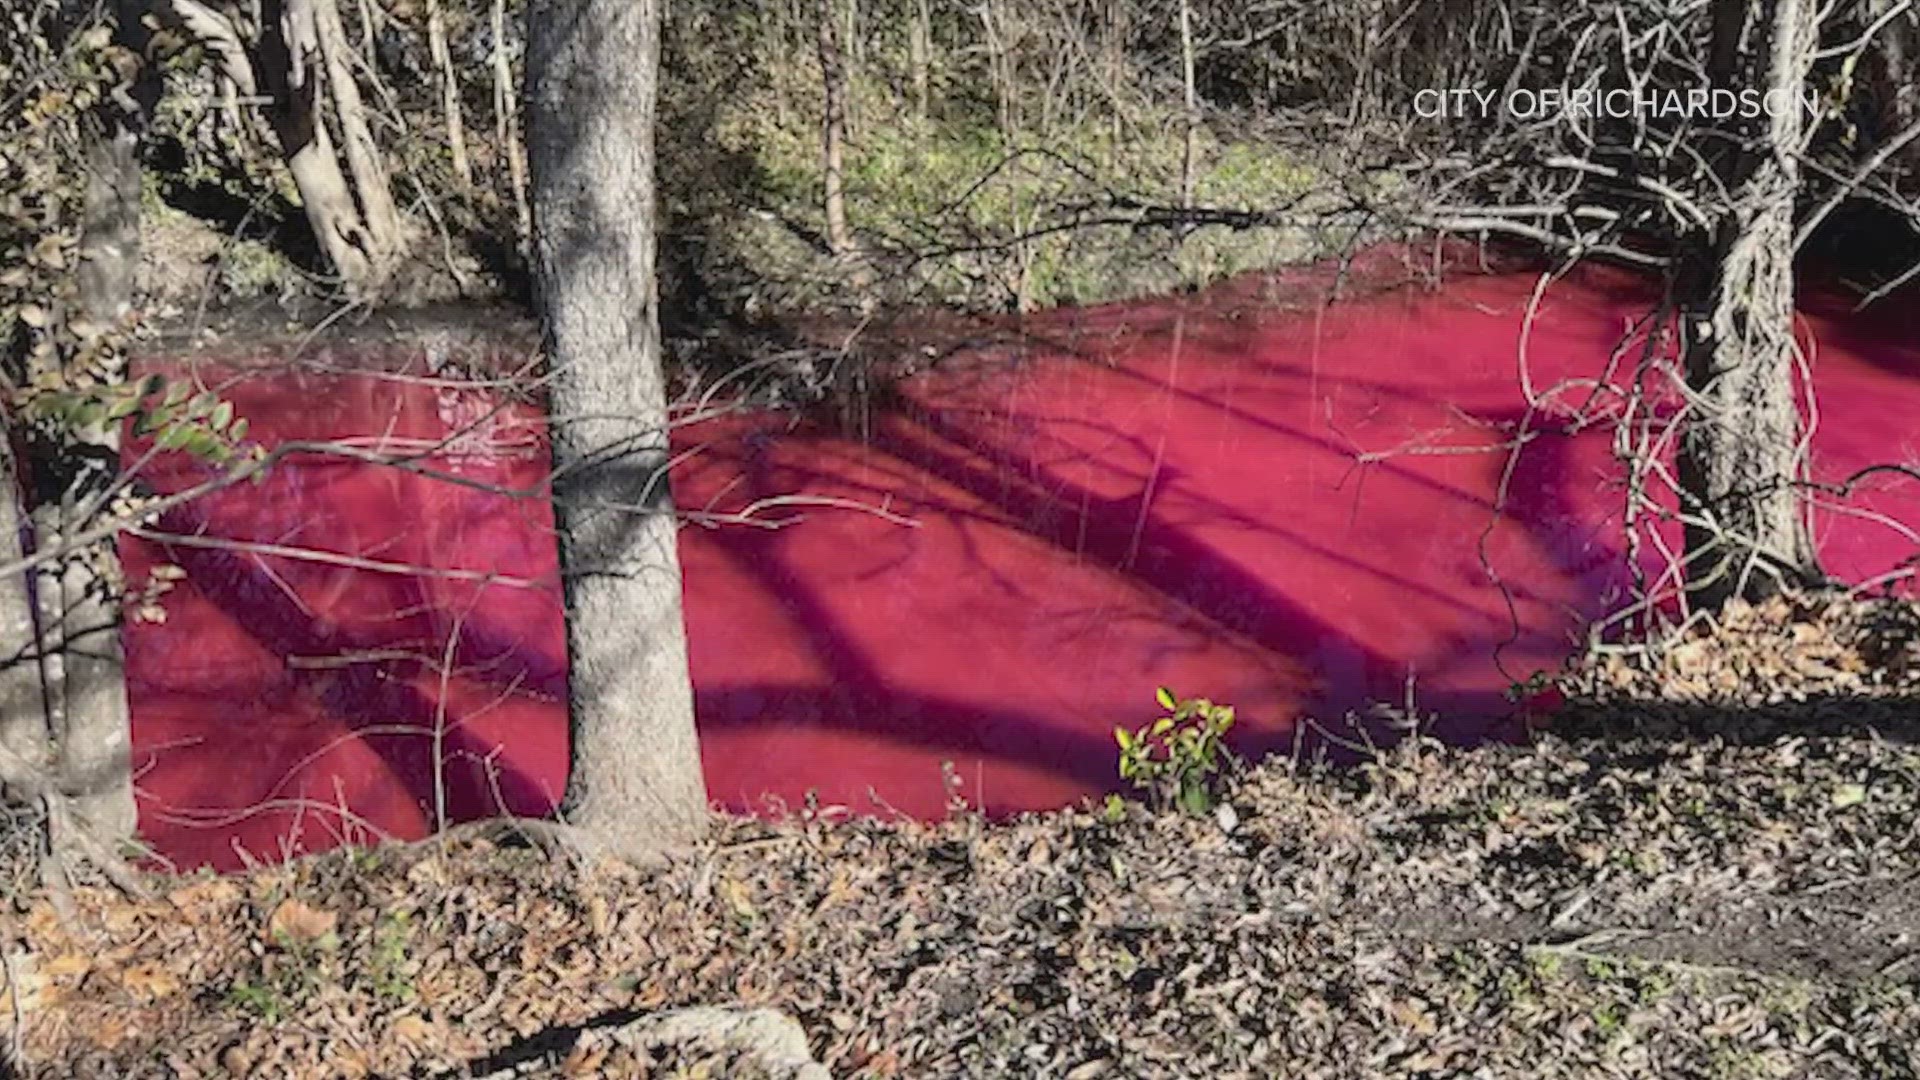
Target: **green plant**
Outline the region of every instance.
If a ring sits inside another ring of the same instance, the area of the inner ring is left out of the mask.
[[[285,1012],[286,1004],[275,990],[249,982],[243,981],[235,984],[229,990],[227,998],[232,1005],[254,1014],[269,1023],[276,1023]]]
[[[134,437],[153,436],[156,450],[180,451],[216,465],[226,465],[242,458],[258,459],[264,451],[245,442],[249,421],[234,415],[233,403],[209,391],[195,392],[191,384],[182,379],[168,380],[156,374],[134,383],[89,382],[76,386],[64,382],[59,375],[50,373],[13,395],[22,419],[49,424],[56,431],[82,430],[131,418]]]
[[[1155,699],[1167,713],[1134,731],[1116,726],[1114,734],[1120,749],[1118,774],[1163,807],[1175,807],[1188,813],[1203,814],[1215,807],[1217,778],[1224,768],[1239,762],[1223,738],[1235,721],[1234,708],[1203,698],[1177,699],[1168,687],[1158,688]]]
[[[374,992],[378,997],[403,1002],[412,999],[414,990],[408,975],[408,949],[410,937],[410,915],[404,911],[383,913],[376,928],[371,959],[371,977]]]
[[[1590,1014],[1597,1032],[1603,1039],[1610,1039],[1621,1032],[1625,1026],[1626,1018],[1619,1005],[1609,1002],[1604,1002],[1594,1006]]]
[[[1553,676],[1545,670],[1536,670],[1523,680],[1513,681],[1503,693],[1509,702],[1518,702],[1544,693],[1555,686]]]
[[[258,1017],[269,1024],[274,1024],[296,1012],[320,989],[322,980],[317,957],[312,949],[292,946],[285,938],[279,938],[277,947],[285,951],[279,954],[271,953],[264,958],[257,978],[242,978],[231,985],[226,996],[230,1005]]]

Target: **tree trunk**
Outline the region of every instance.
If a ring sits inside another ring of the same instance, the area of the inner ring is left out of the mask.
[[[121,581],[115,545],[110,539],[0,583],[0,631],[8,654],[0,657],[0,742],[9,770],[25,769],[8,780],[12,798],[53,797],[61,803],[46,821],[48,849],[59,864],[94,857],[134,837],[136,818],[130,760],[130,730],[121,639]],[[122,329],[134,306],[142,181],[137,145],[159,93],[158,79],[144,59],[148,42],[143,0],[121,0],[113,9],[116,40],[137,66],[121,73],[128,79],[85,117],[81,186],[80,259],[73,308],[60,317],[84,334],[110,334]],[[0,436],[0,562],[91,525],[81,510],[119,472],[120,426],[110,421],[66,432],[57,444],[30,447],[34,468],[25,473],[16,466],[14,432]],[[124,358],[90,365],[89,374],[116,383],[125,377]]]
[[[1754,599],[1818,577],[1799,486],[1805,464],[1796,378],[1800,358],[1793,334],[1795,202],[1799,187],[1797,157],[1807,128],[1800,100],[1810,67],[1816,28],[1809,0],[1720,0],[1714,11],[1712,85],[1783,93],[1793,104],[1756,119],[1745,147],[1726,152],[1716,163],[1731,199],[1717,225],[1707,263],[1694,271],[1685,369],[1692,402],[1679,451],[1679,474],[1686,513],[1687,580],[1691,603],[1713,609],[1734,595]]]
[[[1128,111],[1125,98],[1128,71],[1127,54],[1127,30],[1128,5],[1126,0],[1109,0],[1103,25],[1107,92],[1111,101],[1110,140],[1108,148],[1108,164],[1110,168],[1116,164]]]
[[[843,86],[850,88],[857,82],[865,63],[864,40],[860,32],[859,0],[844,0],[844,26],[839,39],[842,44]],[[851,92],[843,94],[843,106],[846,116],[846,129],[851,139],[861,128],[860,102]]]
[[[1864,80],[1871,103],[1871,117],[1874,128],[1866,142],[1875,145],[1891,139],[1920,119],[1920,56],[1916,56],[1916,45],[1920,45],[1920,16],[1909,10],[1904,15],[1895,13],[1887,23],[1880,22],[1892,9],[1895,0],[1867,0],[1857,19],[1866,26],[1878,26],[1864,64]],[[1910,150],[1903,155],[1905,164],[1912,166],[1920,157],[1920,150]]]
[[[1178,13],[1182,66],[1185,122],[1181,178],[1181,196],[1183,209],[1191,209],[1194,203],[1196,179],[1195,174],[1199,110],[1196,83],[1195,45],[1192,30],[1191,0],[1180,0]]]
[[[341,50],[337,11],[328,0],[263,0],[258,48],[246,51],[231,23],[193,0],[171,0],[172,15],[219,51],[230,78],[248,94],[257,89],[271,99],[270,119],[316,241],[345,288],[355,293],[375,289],[383,281],[398,247],[397,224],[385,174],[365,135],[364,119],[350,112],[359,106],[357,87],[341,88],[340,81],[352,82]],[[351,182],[326,121],[327,101],[351,106],[349,114],[341,117],[349,167],[360,190]]]
[[[819,0],[817,48],[823,79],[824,103],[822,154],[825,193],[824,202],[827,245],[835,255],[843,254],[852,247],[846,211],[844,188],[844,145],[846,138],[847,75],[839,39],[839,29],[834,0]]]
[[[350,46],[341,21],[336,0],[304,0],[313,6],[313,17],[325,80],[360,215],[370,236],[376,262],[384,271],[402,250],[403,242],[399,213],[393,199],[387,170],[366,121],[366,111],[350,62]]]
[[[0,693],[0,751],[6,751],[6,760],[43,773],[51,771],[52,736],[39,647],[38,620],[28,572],[0,578]],[[0,432],[0,564],[15,561],[27,554],[29,536],[22,485],[10,431]],[[9,803],[28,804],[36,797],[24,778],[0,772],[1,795]]]
[[[525,151],[515,115],[512,71],[505,44],[505,0],[492,0],[490,7],[490,24],[493,46],[490,58],[493,78],[496,136],[507,165],[511,190],[514,198],[520,250],[524,257],[531,242],[532,230]]]
[[[916,116],[924,123],[930,116],[932,28],[930,0],[917,0],[909,31],[909,51]]]
[[[1013,65],[1002,30],[1001,14],[996,8],[993,0],[983,0],[976,12],[981,21],[989,73],[995,92],[997,124],[1003,141],[1011,143],[1015,136],[1015,126],[1013,92]]]
[[[447,40],[444,15],[439,0],[427,0],[427,25],[430,53],[441,81],[444,124],[454,173],[462,188],[472,187],[472,171],[466,145],[464,120],[458,83]]]
[[[130,721],[121,637],[122,585],[115,542],[109,539],[58,563],[58,626],[47,636],[59,638],[63,671],[58,722],[54,725],[59,782],[72,797],[74,813],[96,838],[111,845],[133,837],[136,821],[130,759]],[[145,119],[110,104],[102,108],[88,148],[82,229],[79,303],[85,319],[102,329],[119,323],[132,312],[139,255],[142,172],[136,150]],[[55,502],[43,508],[57,515],[59,532],[70,532],[88,525],[76,517],[78,505],[119,474],[121,430],[116,420],[72,432],[71,462],[79,467]],[[122,5],[122,38],[145,37],[131,5]],[[124,357],[108,371],[113,382],[125,379]],[[53,604],[54,581],[46,580],[44,602]],[[55,851],[67,846],[55,836]],[[137,56],[145,42],[132,43]]]
[[[693,839],[703,831],[707,810],[692,709],[674,518],[667,480],[667,417],[658,328],[655,265],[654,127],[660,40],[660,0],[536,0],[528,6],[527,125],[536,278],[552,373],[554,495],[567,608],[571,766],[562,814],[591,837],[626,851],[646,850]]]

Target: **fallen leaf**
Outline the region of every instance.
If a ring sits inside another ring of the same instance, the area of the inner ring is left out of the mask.
[[[175,975],[156,961],[147,961],[130,967],[121,973],[120,980],[123,987],[132,993],[150,1000],[156,1000],[173,995],[181,989],[181,983]]]
[[[50,978],[58,978],[72,976],[82,976],[91,971],[94,965],[93,959],[87,955],[76,953],[69,953],[54,958],[45,962],[41,967],[42,974]]]
[[[326,947],[338,925],[338,914],[310,906],[297,899],[288,899],[278,906],[269,919],[266,930],[269,942],[289,942],[297,944],[313,944]]]
[[[727,900],[735,915],[742,919],[750,920],[757,917],[757,911],[751,902],[748,888],[744,883],[736,879],[723,879],[721,891]]]
[[[222,878],[197,882],[175,889],[169,893],[167,899],[180,913],[197,918],[209,917],[224,918],[228,907],[239,899],[242,891],[229,880]]]
[[[408,1014],[395,1019],[389,1029],[391,1036],[398,1040],[418,1045],[423,1044],[432,1038],[435,1026],[418,1015]]]
[[[609,1048],[603,1046],[592,1048],[582,1045],[576,1045],[560,1067],[562,1075],[568,1077],[582,1077],[594,1075],[609,1056]]]

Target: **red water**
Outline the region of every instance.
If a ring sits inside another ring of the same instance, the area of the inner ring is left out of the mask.
[[[1455,276],[1443,293],[1400,291],[1318,308],[1325,273],[1294,272],[1172,301],[1059,313],[1030,321],[1020,343],[986,348],[906,384],[902,405],[836,429],[772,415],[702,424],[679,432],[675,498],[701,522],[682,530],[688,629],[706,776],[713,799],[734,810],[817,799],[863,812],[937,814],[946,802],[945,761],[966,800],[995,813],[1053,806],[1114,787],[1111,727],[1149,718],[1156,685],[1236,703],[1247,753],[1290,746],[1300,716],[1336,717],[1373,699],[1405,699],[1447,715],[1446,735],[1463,739],[1517,735],[1508,684],[1559,662],[1580,622],[1617,604],[1626,576],[1618,520],[1622,498],[1605,428],[1559,435],[1584,394],[1529,415],[1517,356],[1534,275]],[[171,546],[188,579],[167,599],[168,620],[128,636],[143,832],[175,863],[221,865],[349,840],[421,836],[436,819],[547,810],[564,783],[564,665],[549,512],[540,501],[352,463],[306,458],[163,523],[167,531],[318,550],[382,564],[337,566],[257,548]],[[1834,478],[1872,461],[1912,459],[1920,388],[1920,326],[1900,309],[1857,317],[1828,302],[1810,305],[1804,328],[1819,394],[1815,477]],[[261,440],[356,437],[393,451],[489,414],[485,392],[281,369],[228,388]],[[1526,344],[1526,377],[1539,392],[1568,377],[1595,377],[1649,295],[1628,278],[1592,271],[1549,288]],[[1885,481],[1817,521],[1827,569],[1856,582],[1893,570],[1917,550],[1898,520],[1920,522],[1920,485]],[[546,466],[537,414],[523,405],[502,411],[429,466],[503,489],[536,489]],[[135,583],[161,549],[131,540],[124,549]],[[173,461],[154,472],[164,489],[197,475]],[[1515,457],[1500,446],[1522,428],[1538,432]],[[719,521],[758,502],[761,526]]]

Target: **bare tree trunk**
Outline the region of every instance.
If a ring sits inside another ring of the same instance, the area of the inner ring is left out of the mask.
[[[125,864],[116,843],[132,833],[130,810],[125,832],[116,832],[113,820],[85,817],[88,807],[96,814],[109,807],[95,793],[72,791],[72,780],[62,770],[75,763],[58,761],[58,732],[51,727],[45,675],[38,661],[44,654],[27,573],[0,579],[0,670],[0,798],[13,805],[36,807],[42,813],[44,844],[39,853],[47,857],[39,869],[44,877],[57,881],[81,861],[102,871],[120,888],[137,894],[142,888]],[[16,560],[27,552],[23,536],[22,483],[9,432],[0,431],[0,561]]]
[[[1799,487],[1805,463],[1796,379],[1800,359],[1793,333],[1795,202],[1799,187],[1797,159],[1806,129],[1800,102],[1818,33],[1810,0],[1717,0],[1711,70],[1715,87],[1752,87],[1784,96],[1792,104],[1760,117],[1750,145],[1723,155],[1719,164],[1732,198],[1716,229],[1709,264],[1696,271],[1685,367],[1692,404],[1680,448],[1679,474],[1690,522],[1686,530],[1688,588],[1694,603],[1712,608],[1735,595],[1753,599],[1816,577],[1817,569]]]
[[[444,121],[453,171],[462,187],[470,187],[472,183],[472,169],[467,149],[458,83],[447,40],[444,14],[439,0],[427,0],[427,27],[430,51],[441,81]]]
[[[1178,15],[1183,77],[1185,123],[1181,180],[1182,208],[1192,209],[1195,193],[1195,161],[1199,115],[1195,68],[1195,48],[1192,30],[1191,0],[1180,0]]]
[[[845,27],[840,37],[842,45],[843,86],[848,90],[843,96],[843,107],[846,117],[846,130],[852,139],[861,128],[860,102],[851,92],[865,63],[864,42],[859,30],[859,0],[844,0]]]
[[[325,121],[323,104],[326,69],[313,0],[264,0],[259,56],[248,64],[243,50],[237,64],[230,64],[244,93],[251,93],[256,80],[272,101],[270,116],[281,151],[297,186],[309,224],[323,253],[349,290],[376,285],[384,271],[384,252],[364,220]],[[201,6],[191,0],[171,0],[176,10],[190,11]]]
[[[33,794],[60,802],[47,808],[47,846],[57,865],[94,857],[134,837],[136,817],[130,762],[130,729],[121,638],[121,582],[116,547],[110,539],[0,583],[0,628],[8,655],[0,656],[0,749],[7,751],[14,799]],[[80,242],[74,307],[60,317],[83,336],[110,335],[120,328],[132,311],[139,250],[141,180],[137,143],[160,91],[156,75],[139,58],[123,83],[85,117]],[[13,431],[0,440],[0,558],[13,558],[93,524],[81,516],[85,505],[119,474],[120,428],[115,421],[103,421],[65,433],[58,444],[31,447],[38,462],[29,479],[16,468]],[[144,58],[148,42],[143,0],[120,0],[113,9],[116,41],[131,57]],[[117,382],[125,377],[124,359],[90,360],[89,375]]]
[[[1870,98],[1874,130],[1866,143],[1873,146],[1891,140],[1920,120],[1920,49],[1920,15],[1909,9],[1904,14],[1893,10],[1895,0],[1866,0],[1858,17],[1868,27],[1878,26],[1864,60],[1862,78]],[[1920,147],[1910,146],[1898,158],[1911,171],[1920,161]]]
[[[387,171],[366,120],[366,111],[350,62],[350,48],[340,17],[336,0],[297,0],[312,5],[320,59],[325,67],[325,79],[358,207],[373,246],[375,261],[385,267],[400,251],[403,245],[399,215],[391,193]]]
[[[930,0],[917,0],[909,32],[909,49],[916,115],[923,122],[930,116],[932,28]]]
[[[840,42],[834,0],[819,0],[817,50],[822,70],[824,101],[822,136],[822,155],[825,191],[824,204],[827,244],[834,254],[845,254],[852,245],[846,211],[844,187],[844,145],[846,138],[846,116],[847,78]]]
[[[110,844],[133,838],[136,814],[130,763],[130,721],[121,637],[122,588],[116,544],[111,539],[58,563],[58,624],[49,637],[57,637],[64,667],[55,730],[58,775],[79,820],[97,839]],[[136,151],[143,118],[104,108],[88,148],[79,276],[81,314],[102,330],[124,320],[132,310],[138,261],[142,172]],[[72,432],[71,463],[78,467],[57,500],[43,508],[58,518],[58,532],[83,528],[78,506],[119,474],[121,438],[119,422],[109,421]],[[129,5],[123,5],[123,37],[144,36]],[[115,382],[125,378],[124,358],[113,365],[109,375]],[[45,603],[54,604],[54,580],[45,580]],[[72,847],[57,835],[53,840],[56,852]]]
[[[52,731],[49,725],[50,710],[42,669],[37,616],[28,572],[0,578],[0,748],[26,767],[42,773],[51,772]],[[29,535],[21,479],[10,431],[0,432],[0,563],[16,561],[27,553]],[[30,803],[35,795],[20,778],[0,775],[0,783],[8,787],[1,795],[13,803]]]
[[[1015,137],[1015,130],[1011,62],[1001,23],[1001,16],[992,0],[982,0],[977,12],[982,24],[991,81],[995,89],[997,122],[1003,139],[1010,141]]]
[[[1108,155],[1109,168],[1115,164],[1123,137],[1127,110],[1124,96],[1127,73],[1127,30],[1128,0],[1108,0],[1104,27],[1108,93],[1111,101],[1112,113],[1110,118],[1111,138]]]
[[[367,122],[336,0],[258,0],[254,7],[259,39],[250,42],[233,19],[203,0],[142,0],[142,5],[204,45],[218,65],[218,82],[233,92],[250,97],[263,94],[272,102],[268,115],[318,245],[348,291],[365,292],[380,286],[400,254],[405,239],[385,168]],[[329,129],[329,113],[338,132]]]
[[[660,358],[655,261],[655,113],[660,50],[660,0],[536,0],[528,6],[527,134],[535,230],[534,261],[553,377],[555,504],[568,615],[571,767],[562,810],[570,822],[615,849],[643,850],[693,839],[702,832],[707,814],[686,653],[676,527],[667,481],[667,414]]]
[[[510,185],[515,203],[520,246],[524,254],[532,241],[532,219],[524,145],[515,116],[515,99],[512,70],[505,46],[505,0],[492,0],[490,7],[491,29],[494,46],[491,56],[494,92],[496,136],[507,162]]]

